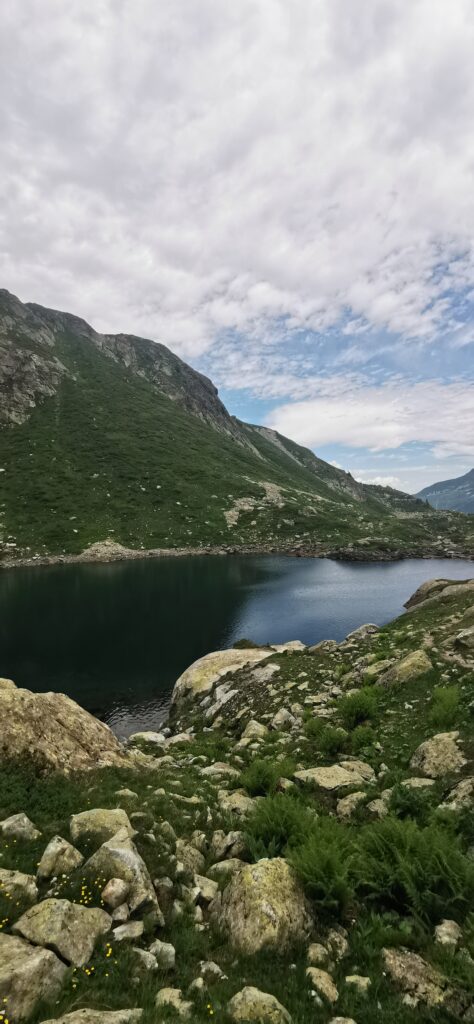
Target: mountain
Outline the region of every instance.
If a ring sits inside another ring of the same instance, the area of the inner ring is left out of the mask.
[[[410,551],[414,553],[466,551],[465,518],[448,512],[434,512],[416,498],[387,488],[364,485],[273,430],[239,421],[228,413],[211,381],[182,361],[162,344],[129,335],[101,335],[76,316],[21,301],[7,291],[0,289],[0,558],[50,555],[74,555],[105,538],[135,549],[233,547],[350,553],[353,558]]]
[[[435,509],[450,509],[465,513],[474,513],[474,468],[460,477],[438,482],[425,488],[415,496],[426,501]]]

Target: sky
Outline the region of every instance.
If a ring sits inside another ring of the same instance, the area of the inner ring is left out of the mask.
[[[213,379],[230,411],[242,418],[272,426],[362,480],[386,483],[414,492],[432,482],[460,475],[474,466],[474,4],[466,0],[172,0],[2,0],[0,20],[0,283],[23,299],[77,313],[102,332],[128,332],[158,340]]]

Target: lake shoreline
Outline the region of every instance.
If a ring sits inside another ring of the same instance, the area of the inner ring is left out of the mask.
[[[330,548],[326,546],[298,546],[278,547],[274,545],[220,545],[203,547],[135,549],[107,541],[97,543],[80,553],[65,555],[49,555],[15,558],[11,557],[0,561],[0,569],[4,570],[59,565],[115,563],[125,561],[207,556],[280,555],[303,558],[326,558],[338,561],[355,562],[390,562],[411,559],[421,559],[441,558],[447,561],[454,560],[474,561],[474,553],[462,551],[447,551],[431,546],[392,550],[345,547]]]

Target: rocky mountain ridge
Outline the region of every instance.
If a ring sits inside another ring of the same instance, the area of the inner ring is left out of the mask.
[[[474,514],[474,468],[457,478],[441,481],[426,487],[414,497],[427,501],[434,509],[450,509],[469,514]]]

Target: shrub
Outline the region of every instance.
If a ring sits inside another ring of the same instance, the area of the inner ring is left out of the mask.
[[[419,825],[424,825],[428,823],[432,809],[433,797],[430,789],[424,788],[412,788],[402,785],[398,785],[393,788],[389,805],[390,810],[398,818],[403,820],[410,819],[417,821]]]
[[[343,697],[339,703],[338,708],[344,724],[350,730],[363,723],[375,718],[377,710],[378,698],[378,692],[374,686],[365,686],[355,693]]]
[[[268,759],[254,759],[240,775],[239,785],[244,787],[251,796],[269,795],[275,793],[279,778],[291,776],[295,769],[295,763],[287,759],[280,761],[272,761]]]
[[[422,829],[409,818],[402,821],[389,817],[361,830],[358,839],[358,854],[355,868],[357,892],[362,898],[376,903],[378,908],[392,908],[401,913],[413,914],[426,922],[436,923],[442,917],[461,917],[472,904],[474,897],[474,863],[464,856],[458,838],[434,824]]]
[[[319,741],[322,733],[325,727],[322,719],[315,717],[309,717],[305,722],[304,728],[307,739],[312,740]]]
[[[258,803],[247,823],[246,844],[253,858],[257,860],[266,856],[275,857],[283,855],[288,850],[302,843],[315,822],[315,816],[302,802],[298,797],[286,794],[275,794]]]
[[[460,696],[460,691],[457,685],[445,687],[436,687],[434,691],[429,716],[430,723],[436,727],[449,727],[453,725],[456,719]]]
[[[373,729],[370,725],[358,725],[353,731],[351,735],[351,747],[353,754],[357,754],[372,747],[376,741],[376,735]]]
[[[288,858],[301,881],[307,894],[317,907],[342,917],[346,912],[354,896],[352,870],[354,847],[350,832],[345,826],[328,817],[321,817],[316,820],[309,834],[302,845],[290,851]]]
[[[347,734],[344,729],[327,726],[321,733],[319,740],[319,750],[323,755],[332,756],[346,749],[347,745]]]

